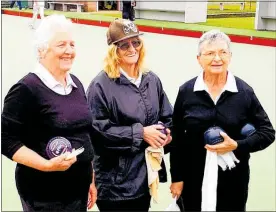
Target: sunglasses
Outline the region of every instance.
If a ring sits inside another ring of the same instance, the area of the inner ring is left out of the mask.
[[[132,44],[133,48],[137,48],[140,47],[141,43],[141,41],[139,40],[133,40],[129,42],[125,42],[119,43],[117,44],[118,48],[119,48],[124,51],[128,50]]]

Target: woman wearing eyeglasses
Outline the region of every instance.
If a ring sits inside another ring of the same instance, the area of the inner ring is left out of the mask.
[[[188,81],[180,87],[176,102],[174,107],[172,135],[173,139],[170,155],[171,175],[172,179],[171,192],[173,196],[183,196],[184,206],[186,211],[245,211],[248,193],[249,173],[249,163],[250,153],[262,150],[269,146],[275,140],[275,132],[267,115],[260,103],[253,90],[248,84],[239,78],[234,76],[228,69],[232,54],[230,47],[230,38],[225,34],[217,30],[212,30],[207,32],[199,39],[197,59],[203,70],[198,76]],[[248,123],[255,127],[254,133],[250,135],[243,132]],[[214,159],[215,165],[210,167],[209,158]],[[222,142],[216,144],[220,139]],[[225,133],[221,133],[222,129]]]
[[[160,132],[164,127],[158,125],[158,121],[163,122],[167,128],[171,127],[172,119],[172,108],[164,91],[160,80],[153,72],[144,70],[142,67],[145,55],[145,48],[138,29],[134,23],[128,20],[120,19],[116,19],[111,23],[107,32],[107,42],[109,46],[108,52],[106,56],[104,70],[99,73],[97,77],[93,79],[88,89],[87,94],[89,103],[92,113],[92,118],[93,134],[95,141],[94,147],[95,153],[94,167],[96,175],[96,185],[98,189],[98,197],[97,205],[100,211],[148,211],[150,203],[151,197],[149,193],[147,170],[145,158],[145,149],[150,146],[154,148],[159,148],[168,144],[171,140],[170,131],[167,129],[167,136]],[[160,181],[167,176],[159,175]]]

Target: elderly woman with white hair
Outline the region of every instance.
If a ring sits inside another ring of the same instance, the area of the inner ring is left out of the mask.
[[[4,106],[1,119],[2,123],[2,154],[17,163],[15,175],[17,188],[21,199],[24,211],[85,211],[95,203],[97,194],[93,181],[93,174],[91,162],[93,158],[93,152],[90,134],[91,130],[91,116],[83,86],[77,77],[69,73],[75,57],[75,43],[72,32],[72,22],[61,15],[52,15],[45,18],[35,33],[35,44],[38,56],[38,62],[34,71],[29,73],[12,86],[4,100]]]
[[[172,147],[170,155],[171,173],[172,180],[171,191],[173,197],[182,197],[186,211],[245,211],[248,194],[249,173],[249,163],[250,153],[263,150],[273,143],[275,136],[275,131],[268,117],[253,90],[247,83],[232,74],[228,69],[231,58],[230,39],[226,34],[217,30],[212,30],[202,35],[199,41],[197,59],[203,70],[198,76],[188,81],[181,86],[174,106],[172,136]]]

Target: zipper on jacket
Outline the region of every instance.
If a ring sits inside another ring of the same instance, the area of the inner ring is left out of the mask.
[[[148,110],[144,99],[142,93],[139,88],[136,87],[138,90],[144,104],[146,111],[146,125],[148,125]]]

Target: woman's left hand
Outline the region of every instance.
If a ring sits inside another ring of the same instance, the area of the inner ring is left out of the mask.
[[[93,181],[90,185],[88,196],[87,208],[90,209],[91,209],[96,202],[97,198],[97,191],[94,181]]]
[[[229,152],[230,152],[236,149],[238,145],[237,142],[230,138],[226,133],[222,132],[220,132],[220,134],[224,139],[225,140],[221,143],[214,145],[205,145],[205,148],[210,151],[215,152],[217,152],[219,154],[223,154]]]

